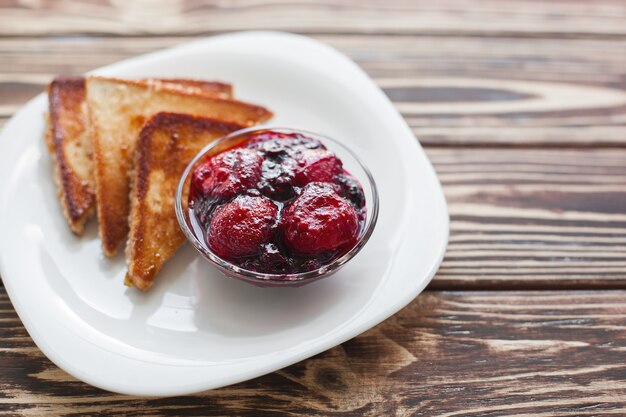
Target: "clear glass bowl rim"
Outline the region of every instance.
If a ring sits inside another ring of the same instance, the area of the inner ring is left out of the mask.
[[[177,219],[183,233],[193,246],[199,252],[219,269],[227,273],[236,275],[238,278],[263,284],[271,283],[277,285],[281,285],[317,279],[335,272],[355,256],[365,245],[371,236],[377,222],[379,209],[379,197],[375,181],[369,169],[353,151],[338,141],[326,135],[302,129],[277,126],[254,126],[233,132],[214,141],[203,148],[198,153],[188,165],[180,178],[175,195],[175,210]],[[349,251],[332,262],[312,271],[292,274],[274,274],[257,272],[244,269],[221,258],[212,252],[207,245],[200,241],[187,223],[187,215],[183,207],[182,195],[188,178],[197,162],[215,147],[221,143],[239,136],[259,131],[270,131],[268,130],[284,133],[298,133],[320,139],[323,143],[327,141],[341,148],[353,158],[364,172],[370,186],[372,196],[370,201],[365,201],[368,213],[364,229],[356,245]]]

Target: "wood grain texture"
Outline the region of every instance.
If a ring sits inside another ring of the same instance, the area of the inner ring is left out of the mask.
[[[362,66],[384,90],[401,112],[424,145],[570,146],[626,146],[626,53],[626,39],[609,40],[548,38],[528,40],[516,38],[479,38],[358,35],[317,35],[318,39],[344,52]],[[6,118],[28,99],[42,90],[44,85],[56,74],[77,74],[133,56],[180,43],[186,40],[172,37],[147,38],[56,38],[38,39],[4,38],[0,42],[0,87],[0,117]]]
[[[431,287],[436,289],[483,288],[626,288],[626,149],[558,149],[428,148],[427,153],[433,163],[443,185],[451,218],[451,233],[446,257]]]
[[[438,37],[421,34],[412,36],[401,35],[359,34],[326,35],[312,34],[313,38],[337,48],[351,57],[376,78],[466,77],[508,80],[515,79],[577,83],[617,88],[622,87],[625,77],[623,65],[626,59],[623,54],[625,39],[606,39],[584,38],[564,39],[558,36],[532,39],[502,36],[492,37]],[[11,74],[18,80],[46,81],[43,77],[65,72],[75,74],[141,54],[204,38],[200,36],[178,37],[160,36],[120,38],[79,36],[51,37],[38,38],[0,37],[0,52],[4,58],[0,63],[0,73],[3,77]]]
[[[558,34],[564,36],[594,35],[613,36],[626,36],[626,6],[621,0],[598,0],[591,2],[578,2],[574,0],[543,2],[528,0],[499,1],[495,0],[476,0],[470,3],[456,0],[428,1],[399,0],[383,2],[372,0],[311,1],[303,0],[279,1],[252,1],[248,0],[216,1],[182,0],[162,2],[136,1],[98,1],[72,0],[60,2],[21,0],[3,0],[0,16],[0,35],[23,36],[60,34],[134,35],[153,34],[190,35],[233,30],[272,29],[298,31],[306,33],[388,33],[399,34],[428,33],[439,34],[490,35],[506,33],[523,36],[543,34]]]
[[[300,415],[319,416],[486,416],[507,415],[530,416],[581,416],[620,415],[626,400],[626,292],[529,292],[507,293],[427,292],[399,313],[366,333],[338,347],[275,373],[243,383],[194,396],[148,399],[111,394],[78,382],[54,366],[40,353],[21,326],[4,293],[0,294],[0,334],[2,342],[0,353],[0,415],[82,415],[105,416],[119,415],[290,416]]]

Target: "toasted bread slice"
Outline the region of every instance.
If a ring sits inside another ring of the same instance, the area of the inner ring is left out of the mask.
[[[269,119],[273,114],[263,107],[234,100],[217,98],[213,96],[191,94],[166,89],[154,83],[94,77],[88,77],[86,85],[86,99],[88,104],[90,119],[90,133],[93,141],[96,194],[96,203],[99,222],[99,231],[104,253],[108,256],[114,255],[118,247],[124,240],[128,232],[128,216],[130,212],[129,191],[130,191],[129,174],[132,164],[132,158],[140,130],[146,120],[154,114],[164,111],[194,114],[244,125],[252,125]]]
[[[47,116],[46,140],[54,161],[54,176],[57,187],[57,191],[64,215],[71,230],[78,235],[82,235],[86,221],[95,213],[95,198],[91,141],[89,135],[87,111],[85,101],[85,77],[57,77],[48,85],[49,112]],[[232,96],[232,86],[226,83],[181,79],[159,79],[147,81],[163,87],[198,94],[212,94],[226,99]]]
[[[201,149],[214,140],[236,130],[243,129],[243,125],[178,113],[156,113],[142,128],[136,148],[130,198],[131,212],[129,220],[130,230],[126,248],[126,257],[128,268],[126,282],[144,291],[150,288],[157,274],[165,262],[172,257],[185,240],[177,221],[174,206],[175,193],[180,177],[188,164]]]

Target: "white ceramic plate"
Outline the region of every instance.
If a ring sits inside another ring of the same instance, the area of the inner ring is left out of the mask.
[[[341,140],[356,152],[372,171],[380,192],[380,215],[374,234],[363,250],[337,275],[301,288],[259,288],[221,276],[187,245],[164,269],[152,291],[144,294],[122,285],[125,269],[123,255],[111,260],[102,257],[94,223],[81,240],[73,236],[64,222],[51,178],[52,165],[42,138],[47,101],[43,94],[33,99],[8,122],[0,137],[0,272],[13,305],[36,344],[56,365],[85,382],[111,391],[139,395],[168,395],[185,394],[227,385],[265,374],[324,351],[363,332],[397,312],[423,290],[436,271],[445,251],[448,233],[448,216],[444,196],[431,164],[403,119],[373,81],[349,59],[327,46],[305,37],[279,33],[251,32],[214,37],[119,63],[96,71],[106,75],[132,77],[159,76],[217,79],[234,82],[238,98],[269,106],[277,115],[271,123],[321,132]]]

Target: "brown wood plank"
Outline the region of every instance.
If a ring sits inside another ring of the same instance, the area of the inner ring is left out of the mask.
[[[603,287],[626,288],[626,151],[613,149],[599,150],[560,149],[556,150],[496,149],[463,149],[433,148],[427,150],[443,185],[451,216],[451,235],[446,257],[431,287],[436,289],[483,288],[596,288]]]
[[[531,42],[525,39],[504,38],[443,38],[400,36],[317,36],[321,40],[344,52],[362,66],[372,76],[399,108],[424,145],[560,146],[565,145],[594,146],[626,146],[626,90],[623,82],[626,78],[626,40],[535,39]],[[165,37],[161,38],[86,38],[0,39],[0,116],[7,117],[30,97],[40,92],[55,73],[78,73],[136,55],[180,43],[180,38]]]
[[[399,415],[459,416],[463,415],[578,416],[619,415],[626,405],[626,293],[619,291],[603,292],[479,292],[428,292],[420,296],[404,310],[368,332],[338,347],[272,374],[236,385],[191,396],[150,399],[111,394],[74,380],[47,360],[34,345],[21,325],[4,292],[0,293],[0,334],[3,344],[0,354],[0,415],[138,415],[339,416],[383,416]]]
[[[140,35],[151,34],[189,35],[238,30],[267,29],[295,31],[309,33],[418,33],[480,35],[507,33],[526,35],[544,34],[613,36],[626,34],[626,6],[619,0],[604,0],[589,2],[579,2],[572,0],[541,2],[530,0],[499,1],[493,0],[475,0],[471,4],[457,0],[444,0],[436,2],[399,0],[382,2],[375,0],[316,1],[298,0],[274,2],[237,0],[226,2],[190,0],[181,0],[156,3],[128,2],[101,2],[74,0],[59,2],[40,2],[13,0],[1,2],[0,23],[0,35],[21,36],[60,34]]]
[[[560,37],[530,39],[510,37],[497,37],[479,38],[450,36],[450,37],[383,35],[324,35],[314,34],[310,36],[340,50],[362,65],[371,76],[380,79],[394,78],[415,79],[441,77],[454,77],[483,78],[505,80],[514,79],[582,84],[617,88],[623,86],[626,58],[623,53],[626,39],[564,39]],[[60,73],[79,73],[137,55],[203,38],[199,36],[181,37],[160,36],[123,38],[78,36],[74,37],[51,37],[40,38],[0,38],[0,74],[11,74],[24,80],[45,81],[42,77]]]

